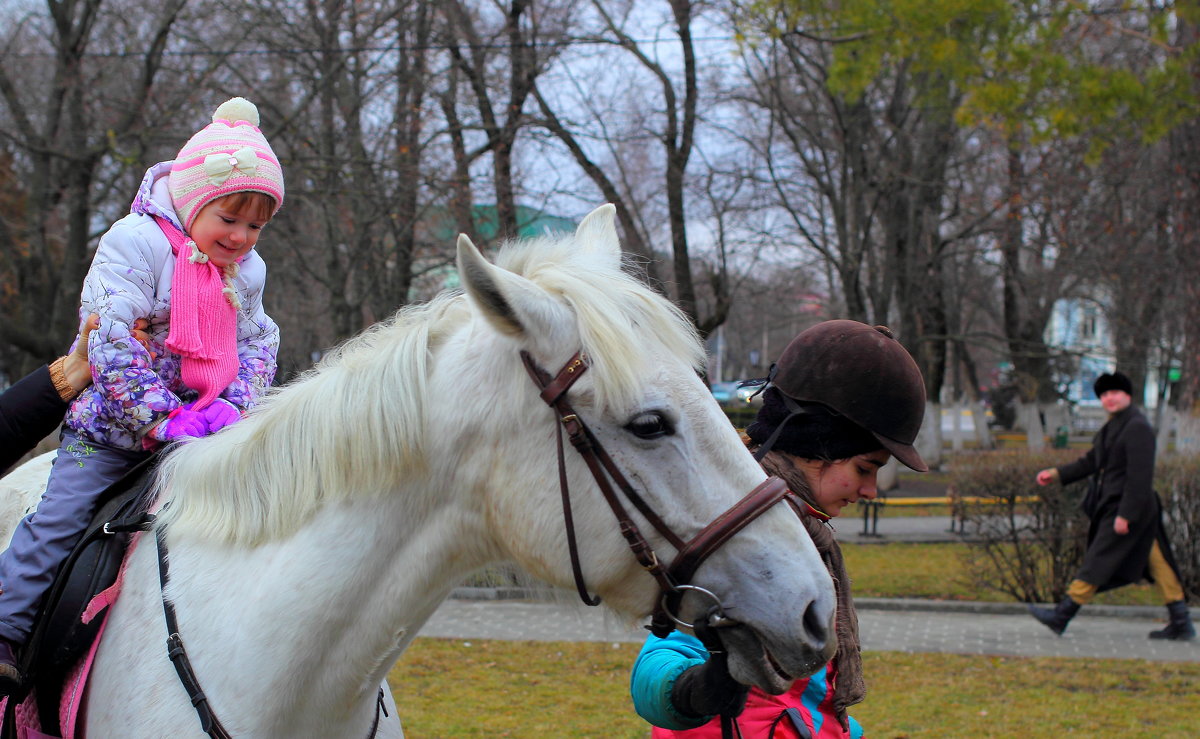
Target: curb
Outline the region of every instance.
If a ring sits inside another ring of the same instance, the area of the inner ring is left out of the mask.
[[[975,614],[984,615],[1028,615],[1028,604],[1016,602],[992,602],[915,599],[855,597],[853,602],[858,610]],[[517,600],[551,602],[572,601],[574,594],[569,591],[545,587],[515,587],[457,587],[450,593],[449,599],[473,601],[490,600]],[[1093,605],[1081,609],[1081,615],[1114,618],[1163,620],[1163,607],[1150,606]]]
[[[1028,615],[1028,604],[1017,602],[989,602],[918,599],[860,598],[855,597],[854,603],[857,610],[958,613],[989,615]],[[1082,608],[1079,615],[1131,619],[1163,619],[1163,607],[1143,606],[1101,605],[1091,604]],[[1053,604],[1038,604],[1045,605],[1053,608]]]

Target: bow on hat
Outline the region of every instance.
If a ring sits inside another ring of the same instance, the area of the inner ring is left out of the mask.
[[[251,147],[244,147],[230,154],[216,153],[207,155],[204,160],[204,170],[211,185],[216,186],[223,184],[232,174],[235,169],[249,176],[253,176],[259,163],[258,155]]]

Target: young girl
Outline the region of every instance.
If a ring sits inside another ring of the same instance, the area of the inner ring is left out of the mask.
[[[877,471],[893,456],[914,470],[928,470],[913,445],[922,422],[925,403],[924,383],[917,364],[885,327],[872,327],[850,320],[833,320],[816,325],[795,337],[774,367],[759,415],[747,430],[748,444],[768,474],[782,478],[793,492],[809,505],[804,521],[834,580],[839,605],[835,626],[839,644],[834,659],[814,675],[795,681],[787,692],[775,696],[737,683],[729,674],[723,655],[713,658],[698,638],[676,631],[664,638],[649,637],[633,668],[631,691],[637,713],[654,725],[652,739],[719,739],[723,732],[716,714],[737,715],[741,735],[748,739],[837,739],[862,737],[862,729],[846,712],[865,695],[855,614],[841,552],[827,523],[855,500],[875,498]]]
[[[81,315],[100,314],[99,326],[88,339],[88,356],[95,382],[71,403],[58,455],[38,508],[17,525],[9,549],[0,556],[0,692],[8,693],[21,682],[12,651],[25,643],[42,597],[90,519],[99,494],[162,443],[209,434],[239,419],[273,382],[279,329],[261,308],[266,265],[253,249],[262,230],[283,204],[284,186],[281,166],[259,128],[258,110],[251,102],[237,97],[217,107],[212,123],[194,134],[173,160],[149,168],[128,215],[115,223],[101,239],[82,290]],[[130,332],[136,320],[148,316],[151,347],[143,347]]]

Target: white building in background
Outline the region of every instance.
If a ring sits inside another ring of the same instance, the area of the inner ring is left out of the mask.
[[[1115,346],[1110,328],[1102,308],[1095,300],[1074,298],[1056,301],[1046,333],[1046,340],[1051,349],[1074,357],[1076,366],[1067,378],[1066,399],[1085,407],[1100,407],[1093,391],[1093,385],[1098,376],[1115,369]],[[1147,408],[1156,408],[1161,387],[1158,357],[1152,353],[1145,381],[1145,398],[1134,398],[1137,404]]]

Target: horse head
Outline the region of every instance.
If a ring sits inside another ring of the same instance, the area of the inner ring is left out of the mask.
[[[587,428],[590,441],[600,446],[650,510],[648,514],[625,501],[633,523],[661,561],[670,562],[680,547],[766,479],[698,375],[704,352],[690,321],[671,303],[623,270],[611,204],[587,215],[572,237],[509,245],[492,265],[464,235],[458,241],[458,271],[481,325],[439,355],[437,376],[451,376],[459,390],[489,397],[487,415],[458,429],[463,442],[493,450],[481,458],[485,515],[506,554],[534,576],[569,588],[574,581],[559,471],[566,479],[583,583],[612,608],[630,618],[644,617],[659,606],[660,586],[633,554],[595,477],[580,454],[567,447],[559,463],[558,415],[521,366],[521,352],[552,375],[581,351],[586,370],[564,395]],[[683,623],[704,617],[717,598],[725,616],[722,632],[735,679],[779,693],[794,679],[812,673],[830,659],[837,645],[832,624],[835,602],[830,578],[804,526],[786,504],[765,511],[701,562],[688,584],[703,589],[684,592],[675,615]],[[661,519],[665,533],[647,515]]]

